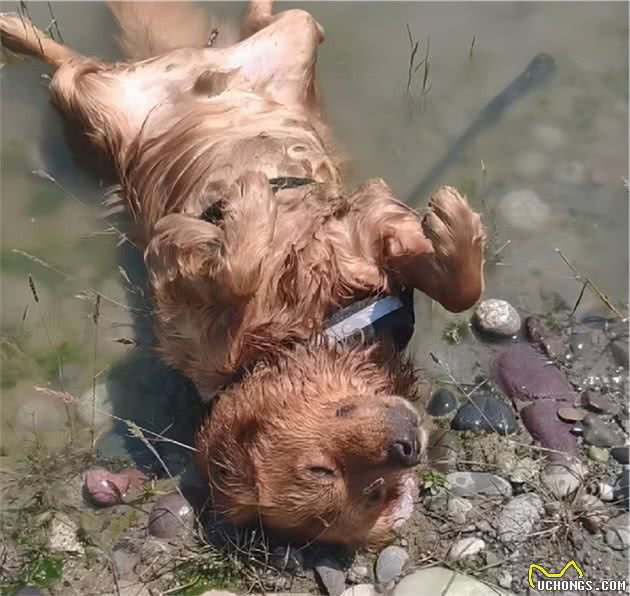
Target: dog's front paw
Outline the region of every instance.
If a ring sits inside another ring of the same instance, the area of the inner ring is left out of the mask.
[[[433,194],[429,202],[429,209],[422,221],[423,232],[432,243],[436,258],[445,271],[456,269],[467,268],[471,265],[481,264],[485,235],[480,216],[471,209],[466,199],[455,188],[448,186],[443,186]]]

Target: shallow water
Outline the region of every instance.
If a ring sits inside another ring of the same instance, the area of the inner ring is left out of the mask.
[[[522,313],[550,311],[561,299],[572,304],[581,288],[556,251],[556,247],[616,302],[627,303],[628,243],[628,193],[622,178],[628,176],[628,6],[623,3],[347,3],[327,2],[304,4],[325,28],[327,38],[319,54],[318,71],[329,117],[350,157],[354,181],[381,176],[403,200],[484,106],[542,50],[554,56],[558,69],[549,85],[519,101],[496,123],[482,132],[440,179],[466,191],[474,208],[483,212],[491,235],[489,254],[504,246],[499,263],[486,268],[486,296],[509,299]],[[32,440],[56,446],[67,440],[69,417],[80,441],[91,437],[78,429],[109,418],[100,411],[65,409],[62,399],[35,387],[91,397],[93,376],[106,383],[115,402],[114,413],[160,432],[170,426],[175,408],[180,412],[187,384],[161,367],[143,346],[151,342],[149,307],[142,295],[143,272],[140,256],[104,222],[99,201],[111,180],[85,149],[72,140],[48,100],[43,65],[20,62],[1,69],[1,211],[2,455],[17,454]],[[459,380],[469,382],[476,368],[485,369],[489,353],[472,340],[454,348],[441,339],[447,323],[464,320],[417,296],[417,329],[412,346],[418,365],[435,369],[427,353],[432,350]],[[95,2],[53,3],[54,11],[66,43],[81,51],[108,58],[116,57],[111,21],[103,5]],[[519,212],[511,224],[497,208],[506,193],[532,189],[548,207],[540,221],[533,214]],[[410,46],[406,25],[420,44],[419,55],[423,57],[430,37],[428,92],[422,95],[424,68],[420,68],[406,94]],[[577,313],[604,312],[600,302],[587,291]],[[30,12],[38,25],[50,22],[46,3],[31,3]],[[207,9],[225,15],[238,15],[241,4],[224,3]],[[31,173],[42,168],[66,190]],[[95,324],[93,292],[103,293]],[[39,302],[35,301],[27,278],[31,274]],[[14,3],[1,3],[2,10],[15,10]],[[63,373],[59,381],[58,357],[61,353]]]

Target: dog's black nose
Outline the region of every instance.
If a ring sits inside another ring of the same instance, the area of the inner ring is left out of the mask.
[[[415,466],[419,460],[419,446],[417,438],[413,437],[414,438],[399,439],[391,443],[388,447],[388,459],[391,463],[409,467]]]

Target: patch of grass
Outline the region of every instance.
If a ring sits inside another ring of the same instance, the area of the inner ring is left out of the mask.
[[[433,470],[424,471],[421,478],[422,484],[422,489],[427,492],[433,494],[438,491],[438,490],[447,486],[447,481],[445,475],[437,471]]]
[[[443,339],[452,345],[458,345],[471,335],[470,323],[465,320],[450,321],[445,327],[443,333]]]
[[[192,560],[181,563],[174,571],[175,584],[167,593],[182,596],[198,596],[213,589],[221,589],[228,590],[233,587],[234,581],[233,571],[228,561],[217,552],[213,551],[201,554]]]
[[[71,363],[80,363],[84,355],[84,351],[81,345],[66,341],[64,341],[51,349],[42,349],[33,353],[33,361],[39,372],[43,376],[48,380],[56,379],[58,375],[59,360],[64,365]]]
[[[0,578],[0,593],[5,594],[12,594],[24,586],[38,586],[42,588],[48,588],[61,579],[64,565],[64,561],[62,557],[41,551],[36,551],[31,558],[28,558],[18,573],[13,579],[5,578]]]

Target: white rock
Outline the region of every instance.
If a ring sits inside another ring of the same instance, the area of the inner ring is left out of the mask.
[[[585,477],[586,469],[581,463],[567,464],[550,463],[544,469],[541,474],[541,482],[558,498],[563,498],[575,492],[579,487]]]
[[[447,514],[450,520],[457,524],[465,524],[468,512],[473,509],[473,504],[468,500],[464,498],[452,495],[448,496],[447,509]]]
[[[473,578],[442,567],[430,567],[415,572],[402,579],[393,592],[393,596],[436,596],[442,594],[450,596],[508,596],[510,593],[485,584]]]
[[[84,547],[79,541],[77,536],[78,526],[66,515],[62,513],[56,513],[51,522],[48,543],[50,550],[60,552],[68,552],[80,554],[84,554]]]
[[[376,576],[378,581],[383,584],[387,584],[401,575],[403,568],[409,557],[408,553],[402,548],[398,546],[392,545],[387,547],[380,553],[376,563]]]
[[[540,198],[536,192],[530,189],[515,190],[510,192],[501,199],[497,206],[497,211],[500,217],[514,229],[531,234],[538,234],[543,232],[549,223],[551,216],[551,208]]]
[[[609,502],[614,499],[614,490],[612,486],[606,483],[600,482],[598,486],[599,490],[599,496],[602,501]]]
[[[485,332],[504,337],[510,337],[518,333],[521,327],[521,320],[519,315],[512,305],[503,300],[495,299],[488,299],[482,301],[476,308],[474,312],[474,320],[480,330]]]
[[[452,546],[448,554],[448,559],[451,561],[457,561],[465,557],[472,556],[483,550],[486,545],[485,541],[479,538],[473,537],[468,537],[459,540]]]
[[[511,586],[513,579],[512,575],[508,572],[507,571],[503,571],[499,576],[498,581],[499,586],[503,587],[504,588],[509,589]]]
[[[376,596],[377,593],[374,586],[370,584],[361,584],[352,586],[344,591],[340,596]]]

